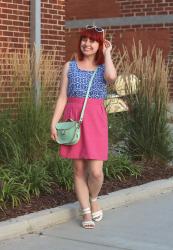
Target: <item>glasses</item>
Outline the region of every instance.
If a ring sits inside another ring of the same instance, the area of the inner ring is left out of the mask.
[[[94,25],[88,25],[87,24],[86,29],[95,29],[95,31],[100,32],[104,32],[104,29],[100,27],[98,27]]]

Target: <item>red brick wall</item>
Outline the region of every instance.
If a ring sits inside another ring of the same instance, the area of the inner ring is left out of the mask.
[[[1,49],[10,48],[19,48],[23,45],[24,41],[28,42],[29,38],[29,9],[30,5],[29,0],[20,0],[22,1],[14,0],[10,1],[6,0],[2,1],[0,1],[0,47]]]
[[[173,14],[173,1],[171,0],[109,0],[105,1],[95,0],[89,0],[85,1],[79,0],[67,0],[67,7],[66,16],[67,20],[80,19],[97,18],[112,17],[133,16],[154,15]]]
[[[42,31],[41,41],[44,49],[46,50],[50,50],[54,47],[56,47],[58,51],[57,51],[62,60],[64,60],[65,47],[65,33],[64,29],[65,13],[65,0],[52,0],[46,1],[48,0],[42,0],[41,3],[42,20],[41,21],[41,33]]]
[[[107,1],[93,0],[85,1],[75,0],[67,0],[68,4],[66,5],[67,11],[67,20],[75,20],[84,19],[109,18],[138,16],[161,15],[168,15],[173,14],[173,0],[129,0],[131,1],[123,0],[111,0]],[[104,27],[106,31],[106,37],[109,38],[111,37],[113,42],[113,46],[116,46],[117,48],[121,48],[123,44],[127,46],[130,51],[133,40],[137,43],[140,39],[143,44],[145,50],[150,47],[154,46],[163,50],[164,57],[168,59],[173,59],[173,23],[171,24],[131,25],[111,27]],[[66,35],[66,60],[69,60],[73,51],[76,50],[77,44],[77,40],[79,29],[68,29]],[[173,79],[171,80],[170,89],[171,95],[173,98]],[[75,1],[75,7],[73,4]],[[99,9],[99,13],[97,12]]]
[[[155,15],[172,14],[173,12],[173,1],[171,0],[148,0],[129,0],[131,1],[123,0],[119,0],[115,1],[119,4],[120,4],[121,16],[132,16]]]
[[[27,42],[27,44],[29,49],[30,46],[30,0],[0,0],[0,54],[8,49],[9,52],[13,51],[17,49],[22,49]],[[57,49],[57,65],[65,60],[65,32],[64,28],[65,14],[65,0],[41,0],[41,44],[44,50],[49,50]],[[10,79],[5,78],[6,80],[0,88],[0,107],[3,108],[14,107],[17,100],[17,93],[21,91],[23,87],[19,88],[11,88],[11,84]]]
[[[120,4],[117,2],[119,1],[111,0],[107,0],[103,1],[99,0],[95,1],[96,0],[89,0],[85,1],[79,0],[67,0],[67,2],[66,7],[67,5],[66,12],[66,20],[80,19],[97,18],[111,17],[120,15]]]
[[[4,48],[22,48],[24,43],[25,42],[29,43],[30,35],[30,0],[1,0],[0,3],[0,49]],[[50,50],[55,46],[59,48],[59,49],[63,48],[64,53],[64,31],[65,9],[65,0],[41,0],[41,42],[44,48]]]

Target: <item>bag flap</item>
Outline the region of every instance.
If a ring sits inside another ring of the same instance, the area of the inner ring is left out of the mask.
[[[76,121],[70,121],[68,122],[60,122],[56,124],[56,129],[58,130],[63,129],[64,130],[69,129],[77,125],[79,123]]]

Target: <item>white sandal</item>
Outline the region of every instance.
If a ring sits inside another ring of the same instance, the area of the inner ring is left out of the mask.
[[[92,229],[96,226],[95,225],[94,221],[90,220],[86,221],[82,221],[82,227],[86,229]],[[91,211],[89,207],[88,208],[82,209],[82,215],[89,214],[91,213]]]
[[[92,213],[92,217],[93,221],[98,222],[102,220],[103,218],[103,211],[101,210],[97,211]],[[91,198],[90,201],[92,202],[96,202],[97,201],[97,197],[95,198]]]

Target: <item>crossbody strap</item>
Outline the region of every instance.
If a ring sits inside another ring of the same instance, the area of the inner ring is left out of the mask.
[[[84,102],[80,117],[79,122],[80,123],[81,123],[83,119],[84,113],[86,106],[89,94],[90,89],[93,81],[94,77],[96,74],[98,67],[97,67],[93,74],[92,75],[92,76],[89,82],[88,88]]]

